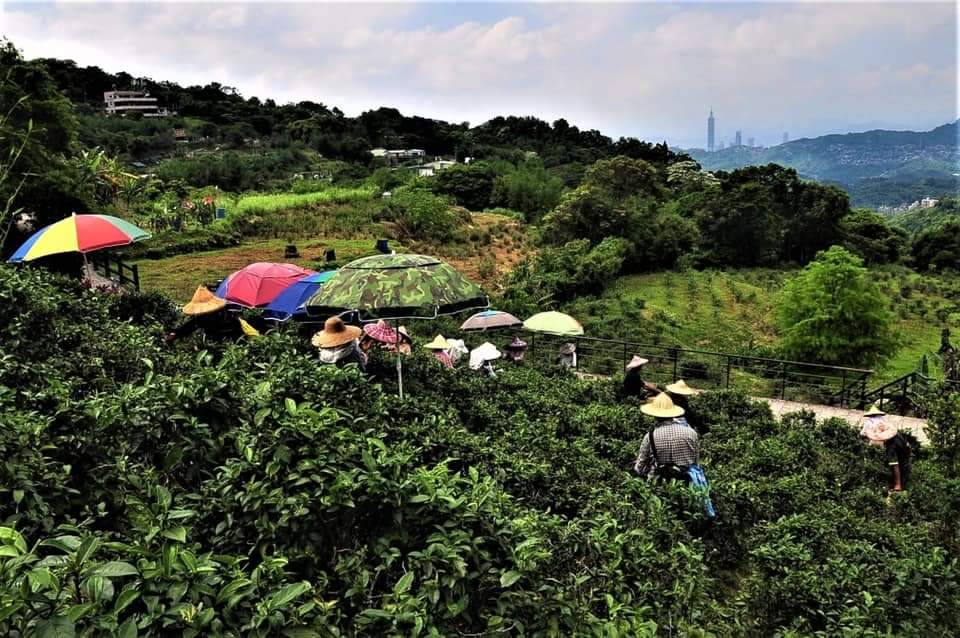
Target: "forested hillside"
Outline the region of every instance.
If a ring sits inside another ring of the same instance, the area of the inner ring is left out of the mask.
[[[925,132],[875,130],[862,133],[838,134],[795,140],[769,148],[734,146],[716,152],[690,151],[691,156],[709,170],[729,170],[749,165],[774,163],[793,168],[805,178],[838,184],[848,191],[854,206],[897,205],[930,196],[935,197],[960,192],[960,124],[953,122]]]

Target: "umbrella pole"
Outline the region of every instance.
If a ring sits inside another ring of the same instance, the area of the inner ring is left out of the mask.
[[[399,397],[402,401],[403,397],[402,361],[401,354],[399,348],[401,337],[399,331],[399,321],[395,319],[395,325],[394,325],[396,337],[395,346],[397,359],[396,363],[398,380]]]

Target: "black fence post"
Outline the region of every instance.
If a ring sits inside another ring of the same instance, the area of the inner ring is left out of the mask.
[[[731,372],[732,358],[728,355],[726,355],[726,374],[725,389],[729,389],[731,381]]]
[[[627,343],[625,340],[623,343],[623,356],[621,368],[621,371],[625,371],[628,361],[627,356]]]
[[[785,399],[785,392],[787,380],[787,363],[782,361],[781,367],[782,375],[781,382],[780,399],[783,400]]]
[[[848,389],[847,391],[846,376],[846,368],[842,372],[841,388],[840,399],[840,407],[847,407],[847,400],[846,400]]]
[[[135,290],[138,292],[140,291],[140,281],[138,269],[138,264],[131,265],[132,272],[133,282]]]
[[[672,382],[676,382],[678,378],[678,368],[679,352],[680,354],[679,348],[672,348],[673,365]]]

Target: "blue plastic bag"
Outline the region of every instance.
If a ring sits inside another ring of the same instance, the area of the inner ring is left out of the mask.
[[[701,496],[706,517],[711,520],[717,516],[714,506],[710,498],[709,491],[709,484],[705,475],[703,468],[697,464],[689,466],[687,471],[690,481],[691,488]]]

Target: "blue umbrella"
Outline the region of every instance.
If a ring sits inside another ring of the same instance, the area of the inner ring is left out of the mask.
[[[264,318],[280,321],[286,321],[296,314],[304,312],[303,305],[319,290],[321,286],[335,274],[335,269],[307,276],[293,283],[278,296],[275,300],[265,307]]]

